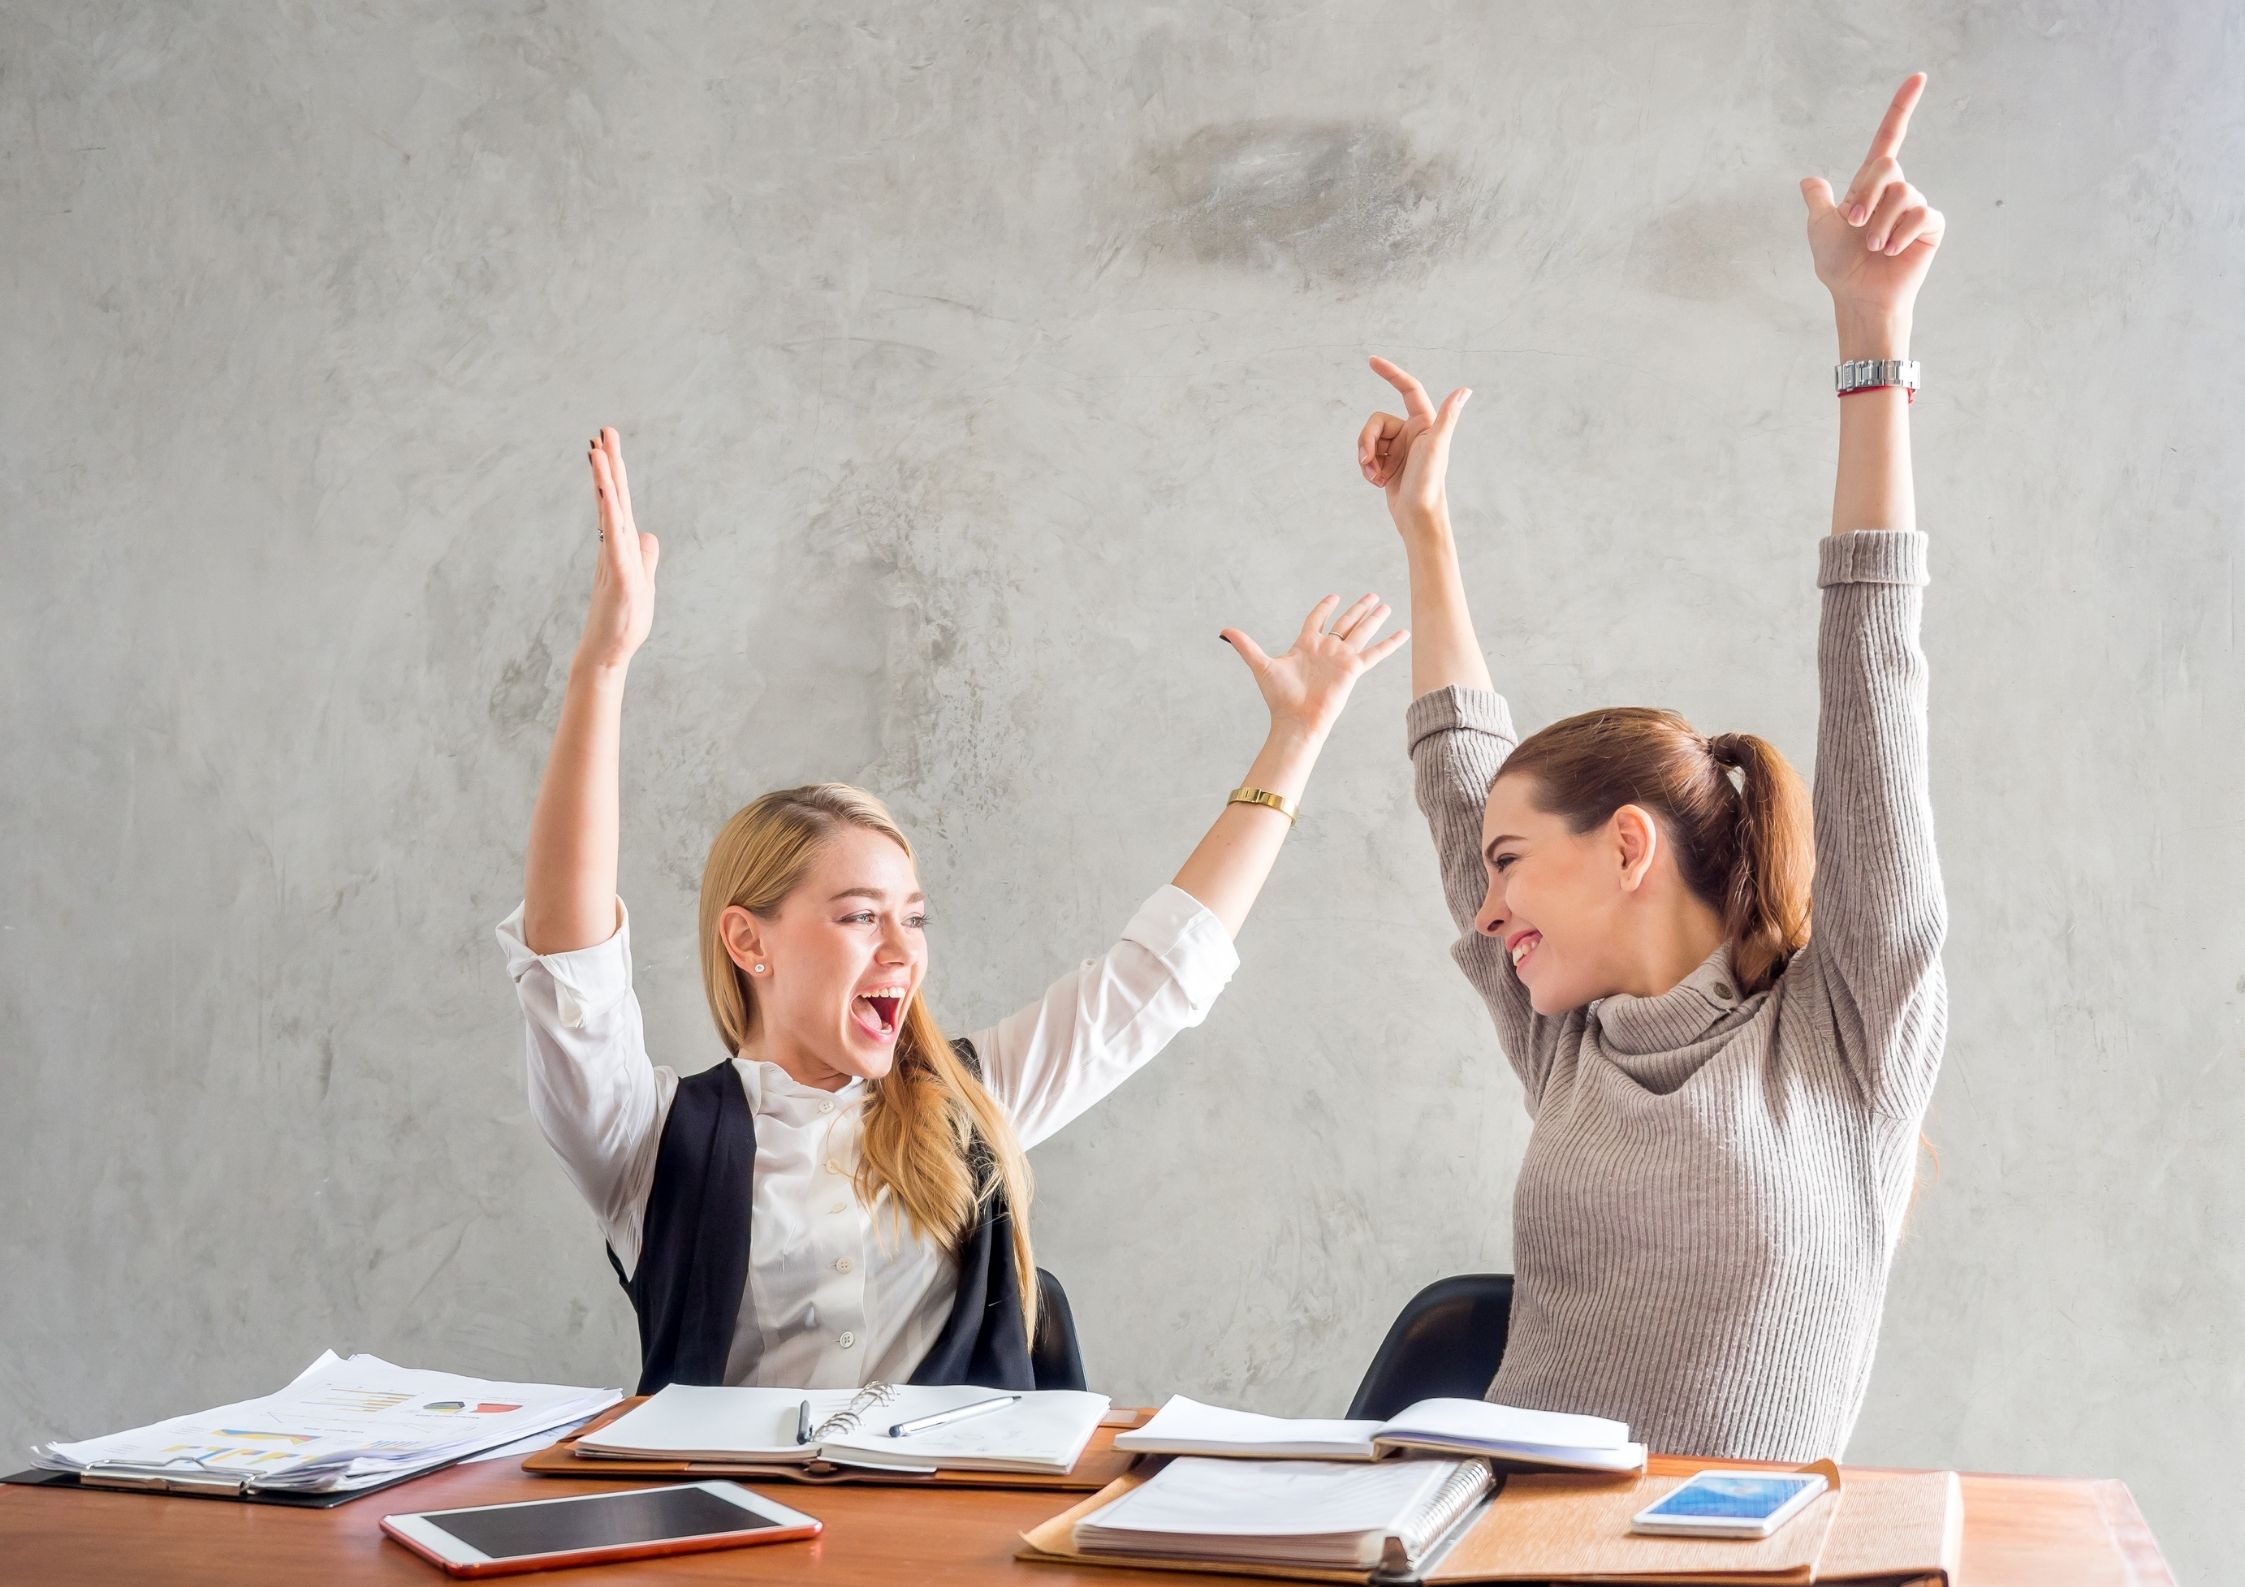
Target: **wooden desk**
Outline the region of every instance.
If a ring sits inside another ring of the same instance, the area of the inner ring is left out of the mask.
[[[240,1587],[263,1583],[395,1584],[435,1587],[452,1580],[381,1534],[382,1514],[566,1495],[639,1484],[535,1477],[510,1459],[455,1468],[325,1511],[90,1490],[0,1486],[0,1580],[23,1587],[182,1584]],[[1021,1531],[1066,1507],[1076,1496],[1033,1491],[836,1487],[773,1483],[766,1491],[828,1523],[821,1539],[503,1579],[586,1587],[699,1581],[927,1584],[1014,1582],[1020,1587],[1195,1587],[1238,1587],[1249,1578],[1024,1564],[1012,1558]],[[1966,1531],[1961,1587],[2173,1587],[2173,1579],[2123,1482],[1969,1474],[1963,1478]],[[1655,1470],[1689,1471],[1690,1461],[1661,1459]]]

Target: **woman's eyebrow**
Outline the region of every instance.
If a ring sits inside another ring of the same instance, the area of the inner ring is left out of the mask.
[[[1522,841],[1518,835],[1506,833],[1497,835],[1491,838],[1485,846],[1483,852],[1484,858],[1493,861],[1497,847],[1505,843]]]
[[[862,897],[877,903],[885,903],[888,896],[881,888],[860,885],[846,888],[830,897],[830,902],[837,902],[849,897]],[[908,904],[925,902],[925,892],[914,892],[903,901]]]

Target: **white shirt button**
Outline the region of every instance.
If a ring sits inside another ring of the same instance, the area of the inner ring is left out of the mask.
[[[855,1342],[855,1332],[845,1331],[838,1338],[837,1343],[843,1349],[849,1349],[853,1347]]]
[[[834,1264],[836,1271],[846,1274],[851,1271],[852,1263],[847,1256],[838,1258]]]
[[[835,1108],[835,1103],[831,1100],[826,1100],[819,1103],[819,1112],[822,1114],[831,1114]]]
[[[836,1202],[831,1209],[831,1213],[837,1215],[845,1213],[848,1209],[848,1203],[844,1202]]]

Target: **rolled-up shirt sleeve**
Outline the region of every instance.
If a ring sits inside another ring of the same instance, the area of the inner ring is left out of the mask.
[[[529,1104],[534,1117],[576,1186],[601,1221],[611,1247],[627,1273],[636,1265],[642,1221],[661,1127],[677,1082],[675,1072],[649,1065],[640,1006],[632,986],[628,915],[619,899],[617,931],[604,942],[563,953],[536,955],[524,941],[521,906],[495,929],[525,1020]]]
[[[1164,885],[1136,912],[1113,947],[1056,980],[1037,1001],[970,1037],[981,1057],[985,1085],[1011,1118],[1024,1148],[1048,1138],[1100,1100],[1161,1051],[1176,1034],[1201,1022],[1239,965],[1238,955],[1222,921],[1186,891]]]

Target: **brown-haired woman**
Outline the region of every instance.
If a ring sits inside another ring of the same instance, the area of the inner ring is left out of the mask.
[[[716,837],[704,872],[699,911],[703,987],[729,1059],[689,1077],[650,1066],[632,982],[628,920],[617,896],[619,745],[625,674],[651,623],[658,542],[635,528],[618,433],[608,428],[588,449],[602,530],[592,598],[532,821],[524,905],[497,929],[526,1021],[531,1109],[602,1226],[641,1330],[641,1393],[674,1381],[839,1389],[881,1380],[1031,1388],[1036,1292],[1027,1225],[1031,1185],[1022,1152],[1088,1109],[1205,1013],[1238,964],[1233,945],[1293,821],[1292,806],[1356,680],[1408,637],[1374,638],[1390,611],[1369,594],[1336,617],[1337,597],[1318,603],[1289,651],[1271,658],[1237,630],[1223,633],[1247,663],[1270,711],[1270,732],[1245,779],[1177,875],[1138,910],[1113,948],[1061,977],[1035,1003],[955,1044],[942,1036],[924,998],[930,956],[923,894],[907,838],[874,796],[827,783],[767,793],[735,814]]]
[[[1832,535],[1821,544],[1820,718],[1814,802],[1774,747],[1746,733],[1703,737],[1673,712],[1628,708],[1575,715],[1517,743],[1467,614],[1444,490],[1447,450],[1466,391],[1435,408],[1415,379],[1376,359],[1408,410],[1368,421],[1358,449],[1365,478],[1382,487],[1410,558],[1414,687],[1407,723],[1418,797],[1433,829],[1449,905],[1463,934],[1452,953],[1489,1006],[1534,1120],[1514,1204],[1515,1291],[1507,1348],[1489,1394],[1506,1404],[1619,1417],[1657,1448],[1711,1456],[1795,1459],[1838,1455],[1859,1412],[1945,1030],[1944,907],[1928,802],[1926,666],[1919,644],[1926,541],[1915,529],[1906,420],[1910,392],[1892,383],[1843,396]],[[1905,360],[1913,301],[1942,233],[1942,220],[1904,180],[1895,158],[1924,77],[1912,76],[1897,93],[1864,164],[1839,203],[1821,178],[1802,183],[1816,272],[1833,294],[1842,360]]]

